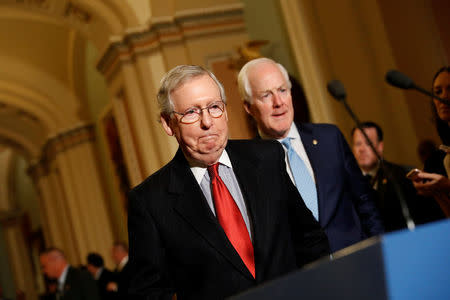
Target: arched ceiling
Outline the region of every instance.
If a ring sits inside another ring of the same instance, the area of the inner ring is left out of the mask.
[[[100,53],[106,49],[112,36],[121,36],[129,27],[137,27],[139,23],[131,6],[125,0],[5,0],[0,2],[0,85],[0,143],[7,147],[12,147],[21,152],[25,152],[25,157],[32,159],[39,155],[42,146],[48,138],[81,122],[89,122],[87,110],[83,101],[86,97],[85,79],[87,67],[94,69],[96,66],[87,66],[84,57],[87,43],[92,43]]]

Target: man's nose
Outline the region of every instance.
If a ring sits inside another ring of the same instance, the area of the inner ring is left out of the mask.
[[[200,114],[201,120],[201,124],[202,128],[206,128],[207,129],[211,127],[212,125],[212,118],[207,109],[203,109]]]
[[[278,94],[278,92],[274,92],[273,95],[273,106],[278,107],[282,105],[283,104],[283,100],[281,96],[281,95]]]

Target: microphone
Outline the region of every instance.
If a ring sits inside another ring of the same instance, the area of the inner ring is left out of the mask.
[[[393,86],[404,89],[414,89],[439,101],[447,105],[450,105],[450,101],[446,99],[441,98],[435,95],[427,90],[420,87],[415,84],[412,79],[409,78],[409,77],[402,73],[396,70],[391,70],[386,73],[386,74],[385,78],[388,83]]]
[[[410,89],[415,87],[415,85],[413,81],[408,77],[404,74],[396,70],[391,70],[386,73],[386,74],[385,78],[388,83],[396,87],[404,89]]]
[[[342,101],[346,99],[346,92],[344,87],[342,83],[338,80],[332,80],[328,82],[327,87],[328,92],[337,100],[340,101]]]
[[[337,101],[342,102],[349,114],[356,124],[358,128],[363,135],[367,143],[378,159],[380,168],[384,171],[389,180],[393,183],[394,191],[399,200],[402,213],[409,230],[413,230],[415,228],[415,224],[411,217],[410,211],[405,199],[405,197],[396,179],[394,179],[392,175],[386,168],[382,157],[376,150],[373,144],[362,127],[361,123],[348,104],[346,100],[346,92],[342,83],[338,80],[332,80],[327,83],[327,90]],[[391,77],[394,77],[393,82],[400,85],[399,87],[406,88],[402,86],[408,86],[412,83],[414,85],[410,79],[398,71],[391,72],[388,72],[390,80],[386,74],[386,79],[390,84]],[[393,83],[393,85],[398,86]]]

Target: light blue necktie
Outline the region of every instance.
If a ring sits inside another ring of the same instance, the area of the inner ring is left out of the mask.
[[[287,148],[288,154],[288,159],[290,167],[296,186],[304,201],[306,205],[310,210],[317,221],[318,219],[318,209],[317,192],[315,184],[304,162],[295,151],[291,145],[291,138],[287,137],[280,142]]]

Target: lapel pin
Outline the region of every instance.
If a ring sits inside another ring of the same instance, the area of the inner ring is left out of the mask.
[[[318,142],[315,138],[313,141],[313,145],[317,145],[318,143]]]

